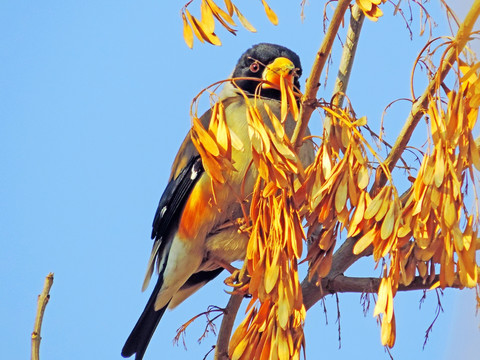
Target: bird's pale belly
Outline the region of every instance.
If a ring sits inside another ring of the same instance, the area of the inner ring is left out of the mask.
[[[232,225],[220,231],[210,235],[206,238],[204,259],[198,271],[204,271],[213,270],[220,267],[220,263],[230,264],[235,261],[244,259],[249,238],[249,234],[247,232],[240,230],[237,225]]]

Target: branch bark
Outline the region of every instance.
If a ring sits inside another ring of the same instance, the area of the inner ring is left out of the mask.
[[[342,22],[346,11],[350,4],[351,0],[338,0],[338,2],[323,41],[318,51],[309,77],[306,83],[305,92],[302,98],[302,104],[297,124],[292,137],[292,142],[298,150],[301,146],[305,132],[307,128],[310,117],[316,107],[316,97],[319,87],[319,80],[325,64],[330,54],[335,37]]]
[[[249,280],[247,269],[247,263],[245,260],[238,274],[238,283],[243,285],[236,291],[241,291],[237,294],[232,294],[226,307],[217,339],[214,357],[214,360],[229,360],[228,351],[230,339],[234,323],[240,306],[244,296],[240,289],[246,285]]]
[[[326,288],[322,285],[324,280],[327,282],[332,281],[342,274],[354,263],[360,258],[362,257],[371,255],[372,251],[371,247],[367,248],[360,254],[356,255],[352,252],[357,239],[356,237],[348,237],[346,240],[334,254],[332,260],[332,265],[329,274],[323,279],[319,285],[317,286],[318,278],[314,277],[310,282],[306,276],[302,283],[302,289],[304,304],[307,310],[311,308],[314,304],[327,295]]]
[[[37,311],[33,331],[31,335],[31,360],[39,360],[39,351],[41,339],[41,328],[43,320],[45,309],[50,297],[49,293],[53,283],[54,273],[49,273],[45,280],[44,287],[41,293],[38,297],[37,304]]]
[[[353,65],[357,47],[359,40],[365,16],[362,10],[355,4],[352,8],[351,13],[349,27],[346,38],[345,44],[343,48],[342,58],[339,67],[339,69],[333,92],[335,97],[334,102],[338,107],[342,107],[349,80]]]
[[[243,295],[233,294],[230,298],[226,308],[224,309],[225,313],[221,325],[217,339],[216,347],[215,351],[214,360],[229,360],[228,352],[228,348],[231,335],[236,315],[243,299]]]
[[[322,279],[322,287],[324,290],[325,294],[346,293],[377,293],[382,279],[380,278],[358,277],[348,277],[343,275],[339,275],[332,279]],[[418,276],[408,285],[399,285],[397,291],[429,290],[438,280],[440,275],[436,274],[432,282],[427,282],[422,278]],[[463,287],[459,280],[456,278],[454,282],[450,288],[463,288]]]

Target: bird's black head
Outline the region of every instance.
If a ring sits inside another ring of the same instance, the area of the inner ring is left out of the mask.
[[[233,72],[233,78],[242,77],[248,77],[257,78],[261,80],[270,80],[265,78],[266,74],[266,68],[280,58],[288,59],[290,65],[293,64],[293,69],[290,70],[292,76],[293,84],[296,88],[300,89],[299,77],[301,76],[302,70],[300,59],[296,53],[285,47],[279,45],[266,43],[260,43],[247,50],[240,58]],[[274,99],[280,99],[280,92],[278,88],[267,86],[259,86],[260,82],[255,80],[236,80],[234,83],[244,91],[250,94],[258,93],[262,96]]]

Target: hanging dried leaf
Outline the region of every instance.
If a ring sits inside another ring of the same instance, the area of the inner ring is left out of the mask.
[[[215,24],[213,12],[212,11],[205,0],[202,0],[201,5],[201,23],[202,27],[206,33],[210,34],[214,33],[215,28]]]
[[[278,25],[278,18],[274,11],[271,9],[265,0],[262,0],[263,5],[268,18],[273,25]]]
[[[224,0],[227,10],[230,16],[232,16],[234,11],[233,9],[233,5],[231,1],[232,0]]]
[[[238,18],[244,28],[251,32],[255,33],[257,31],[243,15],[235,5],[234,6],[234,11]]]
[[[203,43],[204,41],[204,39],[201,32],[200,31],[198,26],[198,22],[194,18],[188,10],[189,9],[185,9],[184,13],[185,13],[188,19],[192,30],[196,37]]]
[[[213,0],[205,0],[211,9],[214,15],[218,18],[222,18],[232,26],[236,26],[236,24],[233,20],[231,16],[220,8]],[[228,4],[227,7],[228,9]]]
[[[186,17],[184,12],[182,12],[183,30],[183,36],[186,43],[189,48],[193,48],[193,33],[192,29],[189,25]]]

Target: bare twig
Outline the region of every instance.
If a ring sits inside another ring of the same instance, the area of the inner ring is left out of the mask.
[[[341,349],[341,317],[339,299],[338,294],[335,294],[336,298],[337,312],[337,322],[338,340],[338,349]]]
[[[186,336],[186,330],[194,321],[203,316],[206,318],[206,323],[205,328],[202,334],[198,339],[198,343],[201,343],[204,338],[206,338],[209,332],[212,331],[215,336],[216,334],[216,330],[215,321],[224,314],[224,309],[216,306],[210,305],[206,311],[196,315],[189,320],[178,328],[175,336],[173,340],[174,345],[175,343],[177,346],[181,337],[183,345],[186,351],[187,349],[185,338]],[[212,318],[210,317],[212,313],[219,313]]]
[[[292,144],[293,142],[298,150],[303,142],[303,136],[307,128],[309,119],[316,107],[316,95],[319,88],[319,79],[332,48],[335,37],[342,22],[346,11],[350,4],[351,0],[339,0],[324,38],[319,50],[318,51],[309,77],[306,83],[305,92],[302,98],[302,104],[297,124],[292,137]]]
[[[210,350],[206,353],[203,359],[204,360],[206,360],[208,356],[215,348],[215,346],[212,346]]]
[[[31,335],[31,360],[39,360],[39,351],[41,339],[41,328],[45,309],[50,297],[49,293],[53,283],[54,273],[49,273],[45,280],[44,287],[41,293],[38,297],[37,304],[37,311],[33,331]]]

